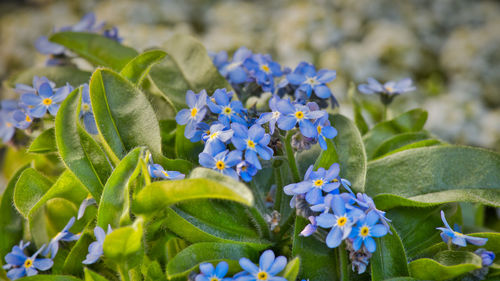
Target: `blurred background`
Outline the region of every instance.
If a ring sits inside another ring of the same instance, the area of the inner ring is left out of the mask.
[[[233,51],[243,45],[256,52],[269,53],[284,66],[294,67],[302,60],[314,63],[317,67],[337,70],[338,78],[330,85],[341,104],[340,113],[352,115],[346,94],[350,81],[359,84],[371,76],[383,81],[412,77],[417,85],[417,91],[403,95],[391,107],[393,115],[417,107],[422,107],[429,111],[428,129],[439,138],[453,143],[480,146],[500,151],[500,1],[454,0],[430,0],[392,1],[386,0],[292,1],[228,1],[202,0],[168,1],[89,0],[81,1],[18,0],[4,1],[0,1],[0,80],[4,81],[15,72],[34,65],[44,65],[46,57],[36,52],[33,44],[39,35],[49,35],[53,29],[76,23],[86,12],[95,12],[99,20],[118,27],[124,44],[140,50],[159,45],[176,32],[189,32],[204,42],[209,51]],[[3,87],[0,93],[2,97],[13,96],[13,90]],[[377,102],[376,97],[361,97],[368,103]]]

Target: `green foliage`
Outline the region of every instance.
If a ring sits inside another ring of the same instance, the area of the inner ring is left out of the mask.
[[[405,250],[397,232],[392,226],[390,231],[393,233],[377,239],[377,250],[373,255],[371,259],[371,276],[372,280],[384,280],[395,277],[402,276],[409,276]]]
[[[480,269],[481,267],[481,259],[479,256],[469,252],[459,251],[444,251],[439,253],[431,259],[427,258],[419,259],[411,262],[409,265],[411,276],[423,280],[445,280],[455,278],[473,270]]]
[[[136,57],[129,62],[123,68],[120,72],[121,75],[129,80],[135,85],[140,85],[143,80],[155,62],[156,63],[162,59],[166,56],[166,53],[160,50],[151,50],[153,51],[148,51],[141,54]]]
[[[55,139],[55,128],[51,128],[44,131],[36,138],[33,141],[28,149],[28,152],[35,153],[44,153],[57,152],[57,147]]]
[[[89,81],[91,73],[86,71],[83,71],[73,66],[59,66],[55,67],[36,67],[28,69],[14,75],[7,80],[6,84],[11,87],[15,87],[16,84],[22,84],[31,85],[34,76],[43,77],[47,77],[51,81],[55,83],[57,87],[65,86],[67,82],[71,85],[80,85]]]
[[[105,238],[103,246],[104,255],[114,264],[119,267],[123,267],[128,270],[137,266],[141,263],[144,252],[144,249],[142,244],[143,226],[143,221],[139,219],[135,222],[133,226],[128,226],[116,229]]]

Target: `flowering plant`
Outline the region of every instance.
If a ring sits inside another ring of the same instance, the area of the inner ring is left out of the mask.
[[[49,57],[46,67],[26,70],[7,81],[19,96],[18,100],[3,100],[0,112],[0,136],[7,145],[6,161],[16,164],[11,155],[20,155],[29,140],[27,161],[34,159],[34,165],[24,165],[13,174],[0,201],[0,254],[3,258],[0,278],[34,280],[232,280],[440,280],[458,278],[480,280],[500,275],[500,265],[493,262],[500,251],[500,234],[491,230],[495,222],[484,220],[491,207],[500,207],[500,155],[487,150],[447,144],[423,130],[428,113],[421,109],[413,109],[392,119],[387,119],[387,109],[396,96],[415,89],[410,78],[382,84],[371,78],[358,87],[361,93],[380,96],[384,108],[381,120],[369,127],[353,85],[349,92],[354,108],[354,122],[337,112],[338,102],[328,86],[336,77],[336,72],[303,62],[293,69],[282,66],[268,54],[257,54],[243,47],[235,51],[231,59],[226,52],[209,54],[196,39],[179,33],[168,39],[162,47],[140,53],[122,44],[116,27],[109,29],[103,24],[96,24],[94,15],[87,15],[77,24],[37,40],[37,48]],[[89,72],[74,63],[82,58],[95,67]],[[448,222],[465,225],[467,236],[457,227],[452,229]]]

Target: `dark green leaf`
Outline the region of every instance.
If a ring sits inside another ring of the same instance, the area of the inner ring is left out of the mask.
[[[436,146],[439,145],[444,144],[444,143],[438,140],[434,139],[427,139],[429,140],[425,140],[419,141],[405,145],[392,151],[387,153],[388,154],[383,155],[384,157],[401,151],[417,148],[424,147]]]
[[[152,51],[147,51],[139,55],[130,61],[120,72],[120,74],[131,81],[135,85],[140,85],[145,76],[146,76],[153,65],[165,57],[166,53],[160,50],[150,50]]]
[[[152,67],[150,74],[151,79],[166,97],[179,107],[186,106],[185,95],[187,90],[192,90],[196,92],[206,89],[208,93],[212,93],[215,89],[222,88],[232,89],[229,84],[219,73],[217,69],[213,64],[204,47],[199,41],[187,35],[178,34],[171,37],[164,45],[164,49],[168,55],[162,62]]]
[[[57,147],[55,137],[55,130],[53,127],[42,132],[39,136],[35,138],[28,149],[28,152],[35,153],[44,153],[57,152]]]
[[[85,231],[80,237],[76,244],[72,247],[70,252],[64,262],[63,269],[63,273],[75,275],[81,274],[83,267],[82,261],[84,261],[88,252],[88,248],[91,243],[95,241],[94,237],[90,233],[89,231]],[[87,272],[85,278],[87,281]]]
[[[159,120],[160,124],[162,143],[162,150],[163,152],[167,157],[174,158],[176,157],[175,144],[176,140],[176,136],[177,130],[176,131],[177,124],[175,120],[174,119],[170,119],[168,120]]]
[[[368,160],[379,158],[395,150],[413,143],[420,141],[429,139],[431,137],[429,133],[424,131],[420,132],[416,132],[404,133],[396,135],[388,139],[380,144],[375,150],[372,157],[374,157]]]
[[[161,266],[160,265],[157,261],[154,261],[150,263],[147,269],[147,271],[145,275],[145,281],[166,281],[166,277],[162,270]]]
[[[140,171],[139,160],[143,153],[143,148],[136,148],[123,158],[111,175],[105,185],[99,205],[97,220],[97,225],[104,229],[107,229],[108,224],[115,228],[119,226],[122,219],[126,221],[128,220],[129,199],[129,183],[134,180]]]
[[[398,134],[410,132],[418,132],[422,129],[427,119],[427,112],[421,109],[414,109],[396,117],[394,119],[377,124],[369,131],[364,135],[363,139],[365,146],[368,159],[372,159],[378,146],[388,139]]]
[[[372,280],[383,280],[395,277],[405,276],[409,276],[405,250],[397,232],[392,226],[391,229],[392,234],[388,234],[381,238],[377,239],[377,248],[370,261],[371,265],[371,272]]]
[[[185,159],[195,163],[198,162],[198,156],[202,151],[204,146],[203,146],[202,142],[198,142],[192,143],[189,139],[185,138],[184,133],[185,126],[177,125],[175,143],[175,148],[176,154],[178,158]]]
[[[425,258],[412,261],[409,265],[411,276],[423,280],[445,280],[457,277],[473,270],[480,269],[482,266],[482,260],[479,256],[469,252],[461,251],[444,251],[439,253],[432,259]]]
[[[104,256],[120,266],[124,266],[127,270],[133,268],[141,263],[144,250],[142,243],[143,229],[143,220],[137,219],[133,226],[128,226],[116,229],[114,231],[107,235],[104,241],[103,248]]]
[[[47,77],[51,81],[53,81],[56,85],[56,87],[61,87],[68,83],[73,86],[76,87],[89,81],[91,73],[84,71],[72,66],[52,66],[50,67],[37,67],[28,69],[21,72],[17,74],[10,78],[7,82],[8,86],[13,88],[16,84],[20,83],[21,84],[32,85],[33,78],[34,76],[43,77]]]
[[[130,60],[137,56],[138,52],[133,49],[122,45],[116,41],[94,33],[72,32],[59,32],[51,36],[49,40],[64,46],[96,66],[102,66],[109,67],[117,71],[121,70]]]
[[[105,182],[111,172],[111,167],[104,153],[96,142],[78,125],[80,106],[80,96],[79,89],[75,89],[64,101],[58,111],[55,122],[55,137],[60,156],[65,164],[83,184],[97,201],[100,200],[103,187],[103,182]]]
[[[167,275],[169,280],[186,280],[186,276],[192,271],[197,271],[200,263],[210,262],[215,265],[221,261],[225,261],[229,263],[230,272],[228,272],[228,276],[241,270],[237,261],[242,257],[246,257],[252,260],[256,260],[258,257],[258,252],[250,247],[241,244],[221,243],[196,243],[184,249],[169,262],[167,266]]]
[[[161,156],[161,139],[159,125],[151,105],[143,93],[135,87],[127,80],[111,70],[103,69],[97,69],[92,76],[90,84],[90,95],[93,109],[98,128],[100,133],[112,152],[120,159],[124,157],[128,151],[138,146],[147,146],[156,159]]]
[[[282,275],[285,278],[289,281],[296,281],[300,270],[300,259],[301,258],[297,257],[288,262],[288,263]]]

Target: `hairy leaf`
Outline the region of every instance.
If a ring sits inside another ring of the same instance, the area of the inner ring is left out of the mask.
[[[55,132],[54,128],[51,128],[44,131],[38,136],[35,138],[28,149],[28,152],[35,153],[42,153],[40,154],[46,153],[57,152],[57,147],[55,139]]]
[[[130,61],[120,72],[120,74],[129,80],[135,85],[140,85],[142,81],[148,73],[153,65],[162,59],[166,56],[166,52],[159,50],[150,50],[152,51],[147,51],[139,55]]]
[[[103,250],[105,257],[111,260],[115,263],[125,267],[127,269],[133,268],[141,263],[144,250],[142,243],[143,229],[143,223],[140,219],[135,222],[133,226],[128,226],[116,229],[105,237],[103,246]]]
[[[402,243],[396,230],[391,225],[391,230],[392,234],[388,234],[382,237],[377,239],[377,248],[370,261],[371,265],[371,274],[372,280],[383,280],[395,277],[405,276],[409,275],[405,251]]]
[[[74,87],[77,87],[84,83],[88,83],[91,73],[86,71],[83,71],[73,66],[48,66],[46,67],[38,67],[30,68],[21,72],[16,74],[7,81],[7,85],[14,88],[16,84],[21,84],[32,85],[33,77],[36,76],[41,77],[45,77],[56,84],[56,87],[61,87],[68,83]]]
[[[482,262],[481,257],[472,253],[463,251],[444,251],[437,254],[433,259],[425,258],[419,259],[412,261],[409,265],[411,276],[423,280],[445,280],[454,278],[476,269],[480,269],[482,266]]]

